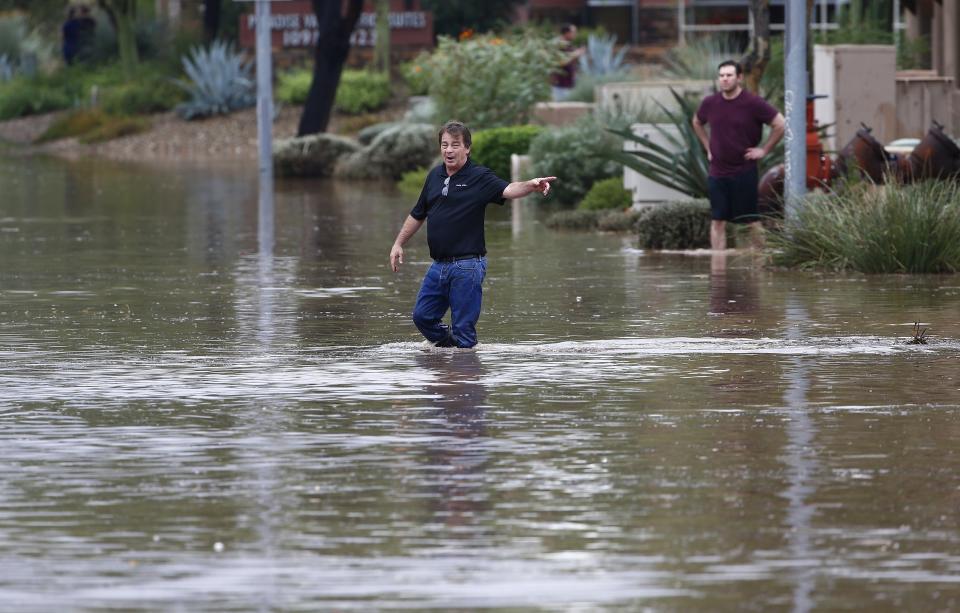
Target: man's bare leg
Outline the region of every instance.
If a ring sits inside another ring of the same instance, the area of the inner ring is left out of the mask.
[[[711,245],[711,249],[715,251],[721,251],[726,249],[726,237],[725,220],[711,220],[710,235]]]

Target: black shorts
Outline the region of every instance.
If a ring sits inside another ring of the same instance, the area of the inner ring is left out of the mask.
[[[736,223],[747,223],[759,221],[758,210],[758,169],[754,168],[733,176],[717,177],[709,176],[708,181],[708,190],[711,209],[711,219],[730,221]]]

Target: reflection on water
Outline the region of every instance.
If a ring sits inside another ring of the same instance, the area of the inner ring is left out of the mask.
[[[280,181],[269,204],[246,169],[169,169],[17,159],[0,166],[0,314],[0,437],[5,471],[0,483],[0,602],[12,610],[99,609],[148,610],[426,609],[503,608],[701,610],[951,610],[960,607],[960,547],[958,425],[960,285],[951,277],[874,277],[800,274],[762,269],[749,254],[695,255],[644,253],[623,236],[554,233],[543,228],[540,208],[492,209],[486,232],[490,254],[481,345],[475,351],[425,350],[408,316],[428,258],[424,235],[411,240],[408,263],[397,275],[386,270],[388,248],[411,203],[386,186]],[[930,345],[905,345],[916,319],[932,330]]]

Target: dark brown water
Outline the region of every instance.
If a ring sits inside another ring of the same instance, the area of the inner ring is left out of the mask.
[[[428,258],[422,234],[414,238],[400,274],[387,270],[389,247],[412,202],[387,186],[308,182],[277,184],[274,254],[258,254],[256,174],[245,168],[140,167],[6,158],[0,171],[0,610],[102,610],[228,611],[392,609],[699,610],[957,610],[960,604],[960,279],[954,277],[873,277],[766,271],[749,257],[642,253],[623,236],[548,232],[536,204],[492,211],[486,227],[490,257],[479,351],[425,351],[408,316]],[[918,319],[931,329],[929,345],[905,345]]]

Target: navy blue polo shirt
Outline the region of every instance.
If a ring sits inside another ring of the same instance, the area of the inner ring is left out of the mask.
[[[490,169],[472,162],[468,158],[463,167],[450,177],[447,196],[442,195],[444,183],[448,176],[444,164],[440,164],[429,172],[417,203],[409,214],[416,220],[427,220],[428,244],[431,258],[435,260],[468,255],[486,255],[484,227],[486,205],[491,202],[504,203],[503,192],[509,184],[494,174]]]

